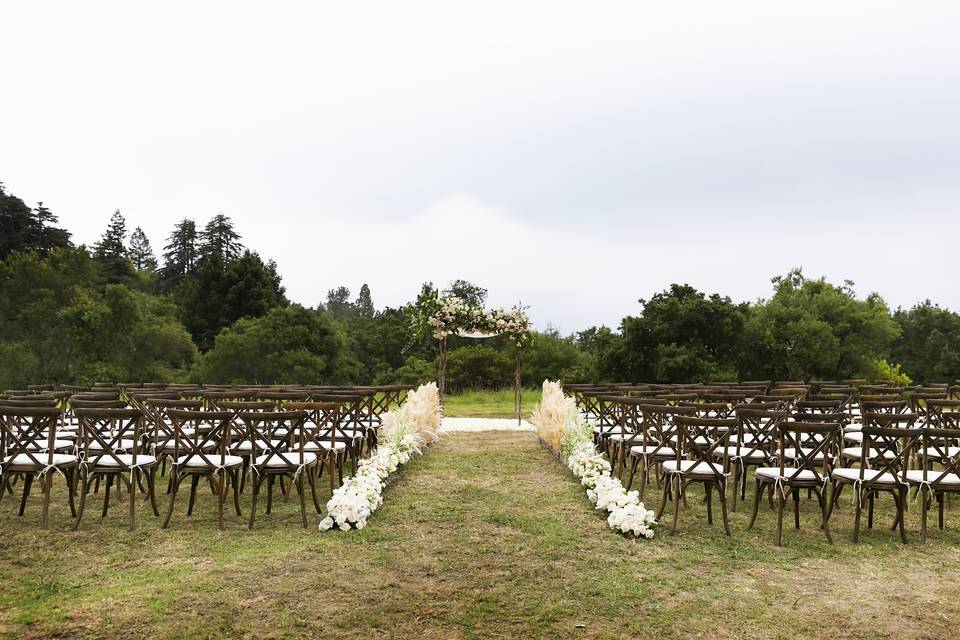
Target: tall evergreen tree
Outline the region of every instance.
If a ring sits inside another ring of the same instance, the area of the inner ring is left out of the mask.
[[[94,256],[99,264],[103,280],[107,283],[127,283],[133,275],[133,266],[127,256],[125,241],[127,233],[125,219],[118,208],[113,214],[101,240],[94,245]]]
[[[375,310],[369,286],[365,283],[361,287],[357,300],[354,304],[358,314],[362,317],[371,318],[375,316]]]
[[[349,315],[353,312],[354,307],[350,300],[350,290],[344,286],[339,287],[328,291],[325,308],[336,316],[344,316]]]
[[[198,235],[194,220],[184,219],[175,225],[174,229],[168,238],[163,252],[164,264],[160,274],[167,283],[175,283],[184,277],[194,272],[198,261],[198,253],[197,249]]]
[[[134,266],[138,271],[147,270],[154,271],[157,267],[157,260],[154,254],[149,240],[142,228],[138,226],[131,235],[128,252],[130,259]]]
[[[5,192],[3,183],[0,183],[0,259],[5,258],[11,251],[38,251],[44,255],[53,248],[71,246],[69,232],[51,225],[57,222],[57,218],[41,201],[33,211],[20,198]]]
[[[243,250],[243,245],[239,242],[240,236],[235,230],[231,219],[220,212],[208,222],[200,236],[200,253],[203,260],[213,261],[221,265],[225,265],[240,256]]]

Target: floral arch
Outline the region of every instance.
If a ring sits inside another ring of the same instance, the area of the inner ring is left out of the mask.
[[[483,339],[501,335],[509,335],[516,349],[515,388],[515,406],[518,425],[521,419],[521,350],[530,338],[529,319],[523,308],[519,305],[509,310],[501,308],[485,310],[481,307],[469,304],[459,297],[442,295],[438,293],[419,301],[419,319],[422,329],[428,330],[437,341],[439,354],[438,383],[441,403],[445,396],[445,384],[448,336],[453,335],[475,339]]]

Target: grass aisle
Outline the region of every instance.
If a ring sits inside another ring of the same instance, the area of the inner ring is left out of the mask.
[[[755,531],[746,532],[746,513],[732,514],[733,538],[706,524],[699,491],[691,494],[678,537],[639,542],[611,533],[568,471],[539,447],[533,434],[515,432],[447,433],[428,454],[410,463],[386,491],[384,504],[362,532],[321,534],[297,528],[296,500],[284,503],[250,533],[234,520],[225,533],[216,532],[212,496],[201,494],[193,520],[186,520],[181,502],[170,529],[162,532],[154,519],[141,510],[141,529],[132,535],[124,529],[122,507],[101,523],[96,502],[90,504],[81,533],[66,532],[66,509],[53,510],[51,532],[39,531],[37,503],[23,520],[15,517],[16,501],[6,496],[0,506],[0,633],[13,637],[38,637],[54,633],[68,637],[228,637],[449,638],[751,637],[906,637],[950,637],[960,616],[960,541],[955,533],[932,532],[930,544],[899,545],[888,530],[889,512],[881,510],[877,528],[858,547],[847,542],[851,508],[847,501],[835,519],[835,546],[827,546],[815,524],[814,509],[804,501],[802,531],[785,530],[786,549],[772,545],[773,515],[764,509]],[[912,506],[910,526],[920,517]],[[948,528],[958,530],[954,512]]]

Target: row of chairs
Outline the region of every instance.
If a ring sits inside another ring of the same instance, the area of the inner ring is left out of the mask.
[[[960,490],[960,401],[926,387],[912,396],[932,396],[915,404],[903,399],[905,391],[884,384],[867,390],[857,389],[857,403],[843,393],[831,399],[801,400],[797,394],[759,394],[741,397],[736,393],[724,400],[686,393],[671,389],[654,394],[639,390],[642,395],[618,395],[610,389],[577,389],[578,404],[595,424],[594,436],[630,489],[639,470],[641,497],[650,478],[664,485],[658,518],[662,516],[668,503],[673,503],[673,531],[677,530],[678,502],[691,482],[705,485],[708,521],[712,523],[712,491],[717,488],[726,533],[730,534],[727,513],[728,487],[732,486],[732,510],[738,497],[745,500],[748,474],[752,471],[756,488],[751,528],[764,491],[779,503],[777,541],[781,545],[783,508],[788,494],[793,494],[796,523],[799,527],[799,493],[802,488],[817,497],[822,513],[822,526],[829,541],[829,518],[844,487],[850,484],[855,492],[854,541],[859,539],[861,510],[865,505],[872,528],[874,499],[882,492],[893,494],[901,536],[905,540],[903,513],[907,510],[906,492],[912,488],[922,496],[922,537],[927,538],[927,511],[935,500],[942,529],[945,496]],[[910,411],[916,405],[923,411]]]
[[[240,516],[239,496],[251,476],[252,498],[249,526],[253,527],[258,493],[266,483],[268,514],[272,507],[274,483],[286,494],[288,484],[299,492],[302,522],[307,525],[305,481],[309,484],[314,507],[320,511],[315,485],[326,471],[332,492],[337,475],[342,484],[345,460],[352,460],[354,469],[365,450],[376,446],[376,429],[382,413],[401,403],[409,386],[386,395],[382,390],[372,395],[369,389],[305,390],[197,389],[134,391],[130,389],[96,390],[39,390],[0,398],[0,494],[13,493],[16,483],[22,480],[21,516],[35,479],[43,491],[42,526],[47,527],[51,490],[57,475],[65,479],[75,528],[79,527],[88,494],[104,484],[103,516],[107,514],[112,487],[129,491],[130,527],[134,527],[137,492],[145,493],[156,516],[155,480],[171,466],[168,482],[170,504],[162,526],[168,526],[181,481],[191,479],[188,515],[192,513],[199,481],[206,476],[218,497],[219,527],[223,527],[223,511],[228,492],[232,487],[235,509]]]

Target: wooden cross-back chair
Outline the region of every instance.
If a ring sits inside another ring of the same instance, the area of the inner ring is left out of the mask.
[[[901,541],[906,542],[904,523],[908,484],[905,476],[910,460],[919,442],[920,429],[914,427],[917,416],[912,414],[868,413],[864,415],[863,437],[858,467],[842,466],[834,468],[831,473],[832,491],[828,520],[845,486],[850,484],[854,492],[855,519],[853,541],[859,542],[861,517],[864,500],[868,503],[868,528],[872,528],[875,497],[880,493],[889,493],[893,496],[897,512],[892,529],[899,525]]]
[[[708,523],[712,523],[712,489],[716,488],[721,504],[724,532],[730,536],[726,499],[726,486],[730,466],[729,458],[725,456],[718,462],[715,455],[716,451],[726,449],[731,431],[738,424],[736,419],[718,419],[679,415],[673,418],[676,436],[674,458],[664,462],[662,466],[665,478],[662,500],[657,516],[657,521],[662,517],[669,499],[673,505],[673,522],[670,532],[672,536],[676,531],[683,492],[692,483],[704,483],[706,498]],[[706,443],[700,439],[708,433]]]
[[[362,406],[363,400],[360,396],[353,394],[311,392],[310,401],[325,403],[333,402],[338,404],[339,428],[343,433],[348,433],[353,437],[359,437],[359,441],[356,454],[358,457],[363,455],[364,444],[370,451],[376,447],[376,430],[368,428],[362,417]]]
[[[24,479],[23,493],[18,515],[23,515],[34,477],[40,481],[43,494],[41,524],[45,530],[48,525],[49,504],[55,475],[62,474],[67,481],[70,512],[75,517],[74,497],[78,459],[74,453],[57,452],[57,436],[61,414],[58,407],[20,407],[0,406],[0,480],[7,481],[11,475],[22,475]],[[4,494],[0,489],[0,498]]]
[[[905,474],[906,481],[911,486],[916,488],[922,500],[921,511],[921,537],[925,543],[927,536],[927,513],[935,499],[938,504],[938,527],[943,531],[945,498],[949,494],[960,493],[960,449],[955,444],[960,441],[960,428],[954,426],[949,428],[939,427],[925,427],[921,429],[921,438],[919,446],[920,469],[908,469]]]
[[[174,509],[176,497],[181,483],[187,477],[191,477],[191,489],[187,515],[192,515],[199,478],[204,477],[217,482],[218,514],[218,529],[224,529],[224,505],[229,484],[233,486],[234,507],[238,516],[242,516],[239,500],[239,472],[243,464],[243,458],[228,453],[228,447],[235,435],[234,413],[226,411],[197,411],[170,408],[165,412],[174,433],[174,445],[169,506],[162,528],[168,527]]]
[[[300,402],[287,404],[287,410],[306,411],[306,417],[304,424],[305,443],[304,450],[318,454],[320,458],[317,477],[322,475],[323,469],[327,469],[331,493],[334,489],[337,481],[341,486],[344,480],[343,461],[349,457],[352,461],[353,472],[356,473],[358,459],[357,452],[362,445],[362,435],[344,429],[340,419],[340,404],[336,402]]]
[[[121,484],[125,483],[129,496],[129,529],[134,530],[136,517],[136,496],[141,477],[146,477],[148,497],[155,516],[159,516],[155,494],[155,478],[157,458],[142,451],[145,446],[143,439],[144,413],[139,409],[109,408],[76,408],[76,412],[80,426],[80,441],[77,448],[80,458],[80,504],[73,528],[79,528],[84,511],[87,494],[92,480],[102,477],[106,478],[103,505],[101,517],[106,517],[109,508],[111,487],[116,481],[118,492]]]
[[[828,524],[826,487],[831,476],[833,454],[842,429],[839,422],[784,422],[777,423],[778,461],[777,466],[755,468],[754,476],[756,485],[752,513],[748,528],[752,529],[758,514],[761,497],[765,489],[772,486],[778,505],[776,544],[782,547],[783,514],[788,491],[793,499],[795,529],[800,529],[800,490],[806,488],[816,495],[821,511],[822,528],[829,543],[833,544]],[[787,459],[791,461],[791,466],[786,464]]]
[[[737,409],[735,415],[735,433],[730,434],[730,442],[723,448],[714,450],[714,459],[730,461],[731,466],[733,491],[732,510],[736,512],[738,492],[742,500],[746,498],[747,476],[751,467],[767,467],[771,463],[776,442],[777,426],[786,420],[787,414],[783,409],[775,410],[757,409],[745,404]]]
[[[271,513],[274,480],[279,477],[288,478],[298,491],[303,528],[308,526],[306,507],[306,494],[304,482],[305,477],[310,485],[314,505],[319,514],[320,508],[316,492],[315,473],[319,459],[318,452],[305,450],[306,432],[304,425],[308,415],[306,411],[291,410],[275,412],[246,412],[239,414],[239,418],[246,426],[253,453],[249,464],[253,473],[249,528],[253,529],[259,492],[263,483],[267,482],[267,514]],[[280,432],[286,434],[285,438],[276,437]]]
[[[692,407],[667,405],[665,401],[660,405],[647,398],[635,400],[636,411],[639,411],[638,437],[634,441],[628,452],[630,463],[630,472],[626,490],[631,488],[635,473],[640,468],[639,494],[642,500],[649,480],[651,465],[654,469],[658,480],[660,474],[655,471],[665,462],[676,458],[674,442],[677,436],[673,420],[678,416],[694,416],[697,410]]]

